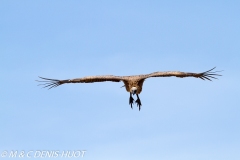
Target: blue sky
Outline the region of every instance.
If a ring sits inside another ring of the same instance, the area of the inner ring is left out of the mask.
[[[240,87],[238,81],[240,77],[240,57],[239,53],[240,47],[240,5],[239,1],[147,1],[62,1],[13,1],[1,0],[0,5],[0,70],[1,74],[0,111],[0,151],[23,150],[87,150],[84,159],[89,160],[97,159],[101,160],[112,159],[119,160],[125,159],[200,160],[205,159],[218,160],[240,160],[240,154],[240,112],[239,103]],[[129,94],[121,87],[122,83],[67,84],[50,90],[39,88],[35,80],[40,76],[59,79],[77,78],[92,75],[126,75],[143,74],[158,71],[174,71],[202,72],[216,66],[218,70],[223,70],[221,79],[211,82],[193,78],[154,78],[146,80],[140,97],[143,105],[140,113],[135,105],[133,111],[128,104]]]

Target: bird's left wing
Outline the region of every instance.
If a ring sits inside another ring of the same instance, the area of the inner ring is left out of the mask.
[[[43,79],[41,80],[35,80],[39,82],[44,82],[41,84],[38,85],[44,85],[43,89],[44,88],[48,87],[50,89],[66,83],[86,83],[103,82],[107,81],[116,82],[121,82],[119,81],[124,80],[124,78],[120,76],[106,75],[104,76],[91,76],[80,78],[72,79],[62,80],[52,79],[40,77],[39,78]]]
[[[169,77],[173,76],[181,78],[187,77],[191,77],[200,78],[203,80],[206,80],[204,79],[211,81],[211,78],[216,79],[218,79],[214,76],[222,76],[219,74],[215,74],[218,72],[222,72],[220,71],[213,71],[216,67],[213,68],[207,71],[199,73],[184,72],[176,71],[160,72],[156,72],[146,75],[145,74],[145,78],[156,77]]]

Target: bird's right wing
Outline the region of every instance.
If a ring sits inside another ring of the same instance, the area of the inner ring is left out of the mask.
[[[44,85],[43,89],[44,88],[48,87],[50,89],[66,83],[86,83],[103,82],[108,81],[115,82],[119,82],[123,80],[124,80],[124,78],[120,76],[106,75],[104,76],[91,76],[80,78],[72,79],[62,80],[52,79],[40,77],[39,78],[43,79],[41,80],[35,80],[39,82],[44,82],[41,84],[38,85]]]

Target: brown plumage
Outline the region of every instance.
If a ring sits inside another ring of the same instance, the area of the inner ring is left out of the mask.
[[[45,81],[41,81],[37,80],[39,82],[46,82],[43,84],[38,84],[40,85],[44,85],[44,87],[42,88],[49,87],[49,90],[50,89],[66,83],[87,83],[102,82],[109,81],[114,82],[118,82],[122,81],[128,93],[129,92],[130,92],[129,105],[130,103],[132,109],[132,105],[134,102],[134,98],[133,100],[132,95],[136,94],[137,96],[137,100],[135,101],[140,111],[141,103],[138,94],[140,94],[142,90],[142,86],[145,79],[152,77],[169,77],[173,76],[181,78],[188,77],[192,77],[199,78],[203,80],[207,79],[205,80],[217,79],[217,78],[213,76],[222,76],[218,74],[215,73],[221,71],[216,71],[212,72],[215,68],[215,67],[207,71],[199,73],[181,72],[177,71],[157,72],[152,73],[143,75],[127,76],[116,76],[112,75],[98,76],[90,76],[81,78],[62,80],[52,79],[40,77],[38,77],[42,79]]]

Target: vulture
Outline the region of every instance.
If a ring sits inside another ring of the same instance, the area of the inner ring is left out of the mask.
[[[216,72],[222,72],[220,71],[213,71],[216,67],[213,68],[207,71],[199,73],[184,72],[176,71],[155,72],[149,74],[145,74],[129,76],[117,76],[111,75],[93,76],[89,76],[81,78],[68,79],[64,80],[52,79],[40,77],[38,77],[42,79],[40,80],[35,80],[42,83],[38,85],[44,85],[43,88],[49,87],[47,88],[50,89],[66,83],[87,83],[102,82],[109,81],[114,82],[118,82],[122,81],[125,85],[121,87],[125,87],[126,91],[130,93],[129,101],[129,105],[132,107],[134,100],[132,96],[136,94],[137,98],[135,102],[140,111],[142,103],[139,97],[140,92],[141,94],[143,84],[144,82],[147,78],[156,77],[169,77],[174,76],[179,78],[192,77],[199,78],[203,80],[207,80],[212,81],[211,79],[217,79],[216,76],[222,76]]]

